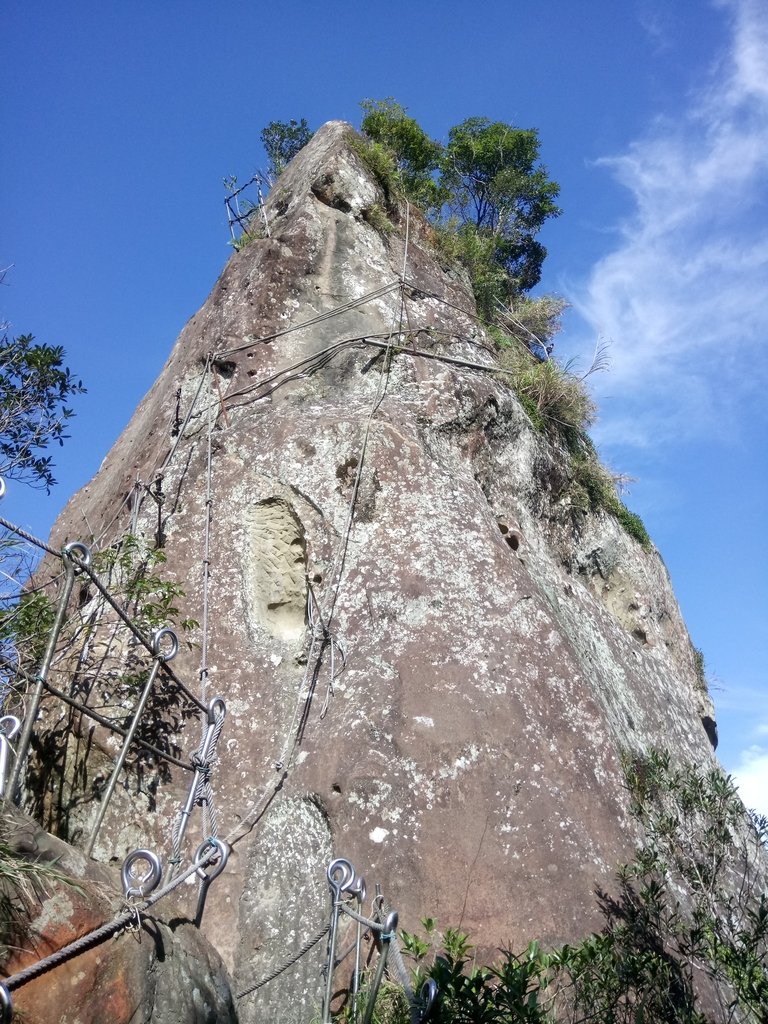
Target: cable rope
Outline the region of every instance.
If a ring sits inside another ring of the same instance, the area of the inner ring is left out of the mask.
[[[285,734],[286,739],[279,758],[274,764],[279,777],[264,786],[260,795],[250,804],[226,838],[227,843],[235,843],[251,830],[288,776],[297,749],[300,744],[312,699],[325,643],[331,634],[330,628],[337,601],[360,484],[372,421],[384,397],[390,374],[392,341],[398,321],[401,329],[404,309],[402,276],[398,283],[400,290],[400,304],[394,316],[386,347],[385,367],[366,422],[348,514],[331,573],[331,579],[335,581],[327,615],[323,615],[322,607],[318,607],[318,617],[322,630],[313,629],[305,668],[290,724]],[[405,270],[408,255],[410,208],[408,204],[403,265]],[[332,674],[320,716],[325,716],[332,691],[333,679]],[[299,715],[302,705],[304,710],[299,721]],[[320,648],[316,657],[315,653],[319,642]]]
[[[343,913],[369,930],[387,938],[389,942],[389,953],[387,963],[387,970],[392,966],[408,1003],[412,1021],[417,1021],[420,1015],[418,1003],[412,988],[411,981],[407,968],[403,959],[396,930],[390,933],[386,933],[386,924],[380,920],[370,918],[352,909],[349,903],[343,900],[338,900],[335,904]],[[390,909],[382,897],[378,897],[382,904],[381,908],[386,920]]]
[[[212,839],[218,839],[218,822],[211,782],[211,767],[216,755],[216,746],[225,721],[225,713],[221,710],[214,717],[213,725],[206,729],[198,749],[191,755],[191,762],[196,775],[184,806],[175,823],[172,835],[172,855],[169,862],[175,866],[181,863],[181,846],[193,807],[197,804],[202,804],[204,808],[204,833]]]
[[[338,596],[362,473],[372,421],[383,399],[390,375],[392,342],[398,320],[401,334],[404,311],[404,277],[408,256],[410,208],[408,204],[403,263],[403,274],[396,285],[400,290],[399,308],[395,313],[387,342],[381,346],[385,351],[385,367],[367,419],[346,522],[334,562],[331,577],[335,581],[328,615],[323,615],[322,608],[318,606],[318,619],[322,630],[312,629],[306,667],[298,691],[291,722],[285,734],[286,739],[279,758],[274,764],[278,777],[264,785],[259,795],[249,803],[225,838],[226,842],[233,845],[251,831],[289,775],[297,749],[300,744],[314,692],[324,646],[332,636],[330,627]],[[332,694],[332,675],[321,714],[325,715],[329,698]],[[304,709],[297,729],[297,722],[302,705]],[[334,351],[345,344],[330,346]],[[387,292],[393,290],[395,285],[386,287]],[[316,658],[315,652],[319,642],[320,648]]]
[[[306,366],[312,370],[321,368],[338,351],[354,343],[360,343],[365,341],[366,335],[353,338],[341,340],[309,356],[303,358],[292,364],[281,368],[264,378],[236,391],[231,392],[225,395],[225,403],[233,398],[240,397],[271,383],[291,372]],[[305,374],[297,374],[289,379],[300,379]],[[288,381],[280,381],[281,384]]]
[[[141,905],[137,904],[111,921],[87,933],[66,946],[39,960],[18,972],[2,980],[2,985],[9,991],[13,991],[115,934],[140,919],[140,915],[172,892],[194,874],[209,864],[218,856],[218,851],[214,849],[199,860],[195,860],[180,874],[160,889],[143,899]]]
[[[78,711],[119,735],[124,737],[128,735],[127,731],[93,709],[66,694],[48,681],[44,680],[44,687],[50,694],[74,709]],[[134,736],[134,743],[151,753],[176,766],[188,771],[194,771],[194,766],[160,749],[147,741]],[[12,670],[28,683],[36,682],[35,678],[16,665],[10,660],[0,653],[0,664]]]
[[[316,325],[343,313],[380,298],[401,286],[400,279],[380,287],[356,299],[352,299],[314,317],[270,334],[253,339],[244,344],[215,354],[217,359],[224,358],[252,348],[259,344],[270,342],[293,332]]]
[[[107,524],[103,526],[98,536],[93,534],[93,542],[96,547],[100,545],[114,523],[118,520],[123,509],[131,500],[135,495],[136,501],[136,506],[130,510],[138,515],[141,500],[140,495],[143,486],[137,475],[137,479],[124,497],[117,510]],[[136,532],[132,528],[130,532]]]
[[[274,382],[276,387],[287,382],[294,371],[312,372],[331,359],[340,351],[352,345],[369,344],[384,351],[385,364],[366,422],[346,521],[330,577],[334,580],[326,617],[322,612],[322,606],[315,602],[317,613],[312,622],[313,640],[303,681],[298,694],[302,695],[310,672],[319,668],[322,647],[329,642],[331,646],[331,672],[321,717],[325,715],[333,692],[334,670],[334,649],[338,646],[330,630],[340,592],[354,517],[373,420],[386,393],[391,373],[393,342],[396,325],[400,340],[404,338],[403,321],[408,316],[409,325],[408,336],[412,338],[418,334],[411,327],[405,300],[407,260],[408,256],[410,208],[407,204],[405,239],[402,270],[399,280],[309,320],[220,354],[225,356],[248,349],[259,343],[272,340],[297,330],[314,325],[387,294],[396,288],[400,290],[399,311],[395,315],[389,334],[384,342],[368,337],[344,340],[309,358],[279,371],[263,381],[226,396],[227,401]],[[206,858],[193,864],[163,888],[145,900],[140,908],[136,907],[47,957],[5,980],[5,987],[9,992],[132,924],[137,917],[167,895],[216,856],[213,852]],[[200,681],[203,701],[199,701],[166,665],[162,666],[180,689],[200,710],[208,710],[203,702],[206,694],[208,639],[210,536],[212,493],[211,476],[212,393],[209,385],[207,454],[206,513],[203,564],[203,645],[201,653]],[[203,770],[195,794],[206,806],[212,835],[216,834],[216,821],[210,798],[210,757],[207,764],[194,763],[187,765],[147,743],[136,742],[156,755],[187,770]],[[265,978],[237,995],[240,999],[271,981],[297,962],[329,932],[328,924]],[[101,594],[139,641],[150,651],[151,646],[133,621],[115,601],[93,571],[80,564]],[[175,442],[160,468],[160,474],[170,465],[190,420],[212,361],[209,355],[200,381]],[[71,706],[123,736],[126,732],[100,715],[49,685],[49,692]],[[498,368],[411,349],[408,354],[489,372]],[[61,554],[40,539],[0,517],[0,524],[51,555],[61,558]],[[278,782],[267,788],[264,794],[268,803],[281,786],[290,769],[299,737],[295,735],[292,749]],[[371,930],[381,933],[386,929],[383,924],[358,914],[345,904],[341,904],[342,911]],[[248,821],[259,800],[231,831],[228,840],[234,839]],[[211,747],[213,751],[224,721],[222,714],[217,722]],[[434,297],[475,320],[479,318],[451,302]],[[317,638],[322,642],[314,669],[310,668]],[[295,725],[297,705],[288,735],[292,732]],[[224,413],[224,400],[219,392],[220,407]],[[130,494],[122,503],[113,523],[129,498]],[[399,959],[403,972],[402,957],[396,957],[394,963]],[[311,692],[305,696],[308,703],[311,699]],[[344,650],[339,647],[343,660]]]
[[[258,982],[236,994],[236,999],[241,999],[263,987],[283,973],[305,956],[330,931],[330,924],[326,924],[320,931],[307,940],[299,950],[283,961],[269,974]]]
[[[390,379],[392,362],[391,355],[395,327],[399,326],[398,335],[402,338],[403,323],[405,310],[404,284],[409,245],[410,205],[406,200],[406,230],[403,257],[403,266],[400,278],[399,309],[395,314],[387,340],[384,358],[384,367],[379,381],[379,385],[366,421],[355,476],[352,492],[349,503],[347,520],[338,550],[331,579],[336,579],[326,617],[327,625],[326,629],[330,634],[341,586],[352,528],[373,420],[385,396]],[[320,716],[321,720],[326,716],[329,707],[330,699],[333,695],[333,676],[331,672]]]
[[[412,292],[429,299],[433,299],[439,303],[447,306],[463,314],[484,328],[488,326],[485,320],[475,311],[468,310],[461,306],[448,300],[436,293],[424,291],[415,281],[406,280],[405,284]]]
[[[78,561],[77,568],[82,570],[89,578],[101,595],[113,609],[136,638],[149,652],[153,653],[152,643],[135,624],[128,614],[113,597],[108,590],[101,582],[92,567]],[[167,663],[163,662],[162,669],[165,673],[188,699],[192,703],[200,710],[207,714],[207,708],[176,674]]]
[[[331,357],[340,351],[347,348],[367,346],[387,350],[392,348],[391,341],[377,339],[382,338],[388,339],[389,335],[366,335],[337,342],[325,349],[277,371],[267,377],[255,382],[240,390],[225,396],[225,401],[246,395],[276,381],[282,376],[300,367],[311,365],[313,371],[322,367],[329,359],[319,362],[317,357],[326,356]],[[399,347],[398,354],[435,360],[467,368],[513,376],[515,372],[496,365],[483,364],[472,361],[431,352],[423,349]],[[267,397],[278,387],[292,380],[307,376],[306,372],[288,377],[278,382],[274,388],[257,397],[257,401]],[[425,328],[418,328],[404,333],[409,336],[415,337],[424,332]],[[445,337],[463,340],[461,336],[445,333]]]
[[[213,404],[212,400],[213,390],[211,379],[215,372],[209,359],[208,364],[209,378],[206,453],[206,478],[202,580],[201,643],[199,677],[201,702],[205,705],[209,672],[208,661],[209,620],[210,554],[210,539],[212,519],[212,464]],[[204,731],[207,720],[207,713],[201,724]]]
[[[164,473],[170,464],[180,444],[190,420],[204,383],[206,379],[212,358],[210,353],[206,358],[202,374],[193,398],[170,451],[160,466],[159,473]]]
[[[1,526],[16,534],[33,545],[57,558],[62,558],[61,552],[56,550],[44,541],[15,524],[1,516],[0,517],[0,526]]]

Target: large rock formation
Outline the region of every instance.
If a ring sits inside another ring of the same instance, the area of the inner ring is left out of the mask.
[[[326,863],[342,854],[381,886],[407,928],[426,913],[467,930],[482,948],[578,938],[599,922],[593,896],[635,844],[620,765],[621,752],[663,745],[689,760],[709,759],[713,715],[662,559],[642,549],[610,515],[577,509],[562,455],[538,433],[495,367],[494,349],[476,320],[470,289],[461,274],[440,264],[421,214],[403,205],[384,214],[388,198],[353,144],[350,126],[331,121],[285,171],[265,204],[269,233],[231,256],[209,299],[183,330],[161,374],[91,483],[73,497],[54,528],[53,543],[92,539],[103,549],[131,528],[152,544],[161,532],[169,576],[185,588],[184,612],[201,621],[206,518],[211,509],[207,695],[223,695],[228,711],[213,778],[221,832],[235,839],[229,864],[212,889],[203,927],[243,989],[303,942],[327,916]],[[94,853],[118,860],[139,843],[166,852],[188,779],[174,768],[158,783],[158,769],[145,762],[115,793]],[[66,835],[77,843],[99,810],[99,785],[115,750],[86,720],[67,724],[96,739],[68,748],[64,778],[78,781],[80,797],[67,808]],[[240,1001],[241,1020],[308,1020],[319,999],[319,945],[280,984]],[[180,750],[195,749],[199,727],[180,715],[171,730]],[[184,651],[173,666],[195,689],[200,651]],[[162,506],[135,486],[138,478],[155,491],[162,467]],[[187,858],[202,836],[196,821],[183,853]],[[46,721],[56,720],[55,701],[45,699]],[[165,690],[165,722],[173,709]]]

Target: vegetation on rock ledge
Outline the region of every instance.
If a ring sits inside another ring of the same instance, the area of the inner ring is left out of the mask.
[[[452,928],[439,935],[433,919],[423,919],[424,936],[402,932],[402,944],[413,965],[414,992],[430,977],[437,982],[440,995],[431,1019],[436,1024],[720,1024],[726,1021],[760,1024],[768,1020],[768,904],[759,859],[768,836],[768,820],[746,813],[731,779],[714,766],[674,765],[666,752],[652,750],[646,755],[627,754],[623,762],[632,813],[644,836],[632,861],[619,869],[613,891],[598,890],[597,897],[606,925],[579,942],[545,950],[535,941],[519,954],[507,949],[492,967],[478,966],[468,936]],[[390,986],[380,992],[375,1019],[384,1024],[407,1024],[408,1006],[400,989]]]

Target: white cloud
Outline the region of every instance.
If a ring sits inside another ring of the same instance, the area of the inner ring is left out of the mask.
[[[768,816],[768,748],[754,745],[741,753],[739,763],[733,773],[734,778],[738,786],[742,800],[747,808],[756,810],[760,814]]]
[[[768,261],[768,5],[762,0],[728,0],[719,4],[726,14],[728,27],[724,47],[709,78],[691,95],[687,109],[672,117],[659,118],[645,136],[631,143],[626,152],[600,161],[631,194],[634,213],[620,226],[620,244],[594,266],[585,287],[573,302],[593,331],[612,340],[612,372],[595,386],[622,400],[625,425],[603,421],[603,439],[640,443],[646,438],[721,430],[747,396],[768,385],[768,305],[765,301]]]

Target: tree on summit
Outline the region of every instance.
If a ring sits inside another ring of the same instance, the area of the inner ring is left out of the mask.
[[[290,161],[310,140],[313,134],[309,127],[306,119],[302,118],[300,122],[292,118],[289,122],[281,121],[272,121],[260,132],[260,138],[270,162],[268,173],[271,179],[275,179],[279,176]]]
[[[504,272],[504,287],[510,296],[529,290],[539,282],[546,249],[535,237],[547,219],[561,213],[556,201],[560,186],[549,178],[546,167],[539,162],[540,145],[537,131],[474,116],[451,128],[445,146],[431,139],[399,103],[390,98],[378,101],[364,100],[361,128],[367,138],[393,156],[400,189],[411,200],[422,207],[436,226],[456,228],[456,254],[471,272],[483,263],[483,280],[494,279],[497,293],[502,278],[487,261]]]
[[[491,122],[486,118],[472,117],[451,129],[441,164],[441,181],[449,196],[447,206],[463,225],[470,224],[481,234],[493,236],[496,259],[509,272],[519,291],[527,291],[538,283],[546,250],[534,237],[548,218],[558,216],[561,211],[555,202],[560,190],[557,183],[549,179],[546,168],[539,163],[539,143],[537,130],[516,128],[502,122]]]

